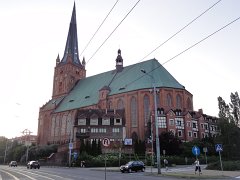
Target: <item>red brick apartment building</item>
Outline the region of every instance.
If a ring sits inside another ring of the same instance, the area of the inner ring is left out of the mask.
[[[171,131],[184,141],[190,141],[197,138],[202,138],[206,136],[213,136],[219,133],[216,124],[217,118],[204,114],[202,110],[194,111],[193,106],[193,95],[170,74],[156,59],[152,59],[128,66],[124,67],[121,50],[118,50],[116,59],[112,58],[116,62],[116,66],[112,71],[103,72],[94,76],[86,77],[85,60],[80,61],[78,53],[78,43],[75,4],[74,4],[66,45],[63,58],[57,57],[53,80],[53,86],[52,99],[50,100],[40,108],[38,123],[38,145],[55,144],[59,144],[59,151],[67,151],[69,142],[73,142],[73,149],[80,149],[80,139],[85,138],[89,140],[107,138],[114,144],[121,144],[125,138],[135,140],[135,139],[146,140],[149,135],[148,126],[149,121],[154,118],[154,107],[153,84],[156,88],[157,119],[158,123],[159,133],[166,131]]]

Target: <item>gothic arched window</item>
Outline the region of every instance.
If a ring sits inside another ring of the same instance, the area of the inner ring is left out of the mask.
[[[182,107],[182,99],[180,95],[178,94],[176,97],[176,108],[181,109]]]
[[[160,97],[159,93],[156,92],[156,99],[157,107],[160,108]]]
[[[124,103],[122,99],[119,99],[117,103],[117,109],[124,109]]]
[[[172,98],[170,94],[167,94],[166,101],[167,104],[165,104],[169,107],[172,107]]]
[[[148,121],[150,117],[150,107],[149,109],[150,104],[150,100],[148,95],[144,95],[144,100],[143,98],[144,104],[143,103],[144,109],[144,121],[146,127]]]
[[[137,127],[137,101],[135,97],[132,97],[130,101],[131,115],[131,123],[132,127]]]
[[[112,101],[109,101],[108,104],[108,109],[113,109],[113,105]]]
[[[192,103],[189,97],[187,100],[187,108],[190,110],[192,110]]]

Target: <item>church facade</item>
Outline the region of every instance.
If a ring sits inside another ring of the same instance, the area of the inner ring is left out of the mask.
[[[120,49],[117,52],[115,60],[116,64],[112,71],[103,72],[94,76],[86,77],[85,60],[80,61],[78,53],[78,44],[75,3],[74,5],[63,58],[57,57],[54,71],[52,97],[48,102],[41,107],[39,111],[38,128],[38,145],[55,144],[59,144],[59,151],[66,151],[70,142],[73,143],[73,149],[80,149],[80,139],[97,140],[104,138],[109,138],[112,144],[122,144],[125,139],[147,141],[151,135],[151,128],[155,136],[155,106],[156,104],[157,125],[159,133],[166,131],[171,131],[184,141],[190,141],[197,138],[202,138],[208,136],[214,136],[219,133],[218,129],[216,125],[217,118],[204,114],[202,110],[194,111],[193,106],[193,95],[170,74],[155,58],[125,67],[123,63],[122,53]]]

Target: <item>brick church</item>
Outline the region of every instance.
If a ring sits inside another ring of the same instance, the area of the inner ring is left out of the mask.
[[[75,3],[74,5],[63,58],[57,57],[54,71],[52,97],[49,101],[40,108],[38,122],[38,145],[55,144],[59,144],[59,151],[68,151],[69,142],[73,142],[73,149],[80,149],[80,139],[91,140],[100,140],[103,138],[109,138],[112,145],[119,145],[124,144],[125,139],[134,141],[139,140],[145,141],[150,136],[149,131],[149,123],[155,127],[154,107],[157,106],[157,125],[159,134],[164,131],[171,131],[184,141],[190,141],[197,138],[202,138],[208,136],[214,136],[219,133],[218,129],[216,125],[217,118],[204,114],[202,110],[194,111],[193,106],[193,95],[170,74],[156,59],[152,59],[128,66],[124,66],[124,61],[121,50],[116,51],[116,57],[113,58],[117,65],[112,70],[88,77],[86,75],[86,64],[85,59],[81,60],[79,58]],[[154,98],[153,87],[156,86],[156,98]]]

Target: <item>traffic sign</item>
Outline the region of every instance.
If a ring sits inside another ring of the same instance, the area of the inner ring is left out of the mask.
[[[200,149],[196,146],[195,145],[192,149],[192,153],[197,156],[198,155],[200,154]]]
[[[222,144],[216,144],[215,147],[216,152],[220,152],[224,150],[223,149]]]
[[[102,141],[103,146],[108,147],[110,144],[110,139],[108,138],[103,138]]]
[[[207,153],[208,151],[207,147],[204,147],[203,150],[203,152]]]
[[[69,143],[69,149],[73,149],[73,143]]]
[[[76,153],[75,151],[73,154],[75,161],[77,159],[78,155],[77,151]]]

